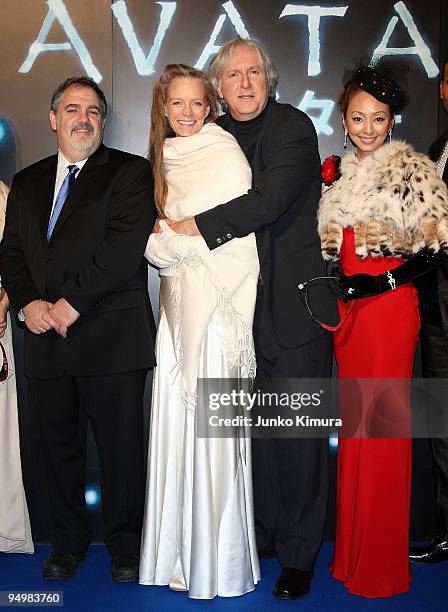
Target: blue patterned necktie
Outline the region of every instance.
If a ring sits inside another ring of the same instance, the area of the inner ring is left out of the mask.
[[[49,222],[47,232],[47,240],[49,241],[53,231],[63,207],[66,199],[80,169],[77,165],[70,165],[67,167],[68,173],[63,182],[58,193],[52,213]]]

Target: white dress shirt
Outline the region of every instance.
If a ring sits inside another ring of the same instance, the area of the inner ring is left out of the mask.
[[[77,174],[79,177],[79,173],[86,162],[88,158],[77,162],[74,164],[68,162],[60,151],[58,151],[58,159],[57,170],[54,193],[52,208],[50,215],[50,219],[54,208],[57,196],[64,180],[68,173],[68,166],[73,165],[77,165],[80,170]],[[25,318],[22,308],[18,313],[18,320],[24,322]]]
[[[60,151],[58,151],[58,157],[57,172],[56,177],[54,194],[52,207],[50,217],[53,211],[57,196],[64,180],[68,173],[68,166],[72,165],[76,165],[79,169],[81,171],[88,158],[82,160],[75,163],[68,162]],[[80,175],[78,171],[76,178]]]

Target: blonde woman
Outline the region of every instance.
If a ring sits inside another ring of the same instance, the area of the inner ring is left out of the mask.
[[[259,565],[256,551],[252,501],[250,441],[236,428],[232,437],[202,437],[200,428],[205,416],[198,407],[198,378],[235,379],[254,376],[255,366],[252,327],[259,267],[254,234],[233,240],[210,252],[203,238],[176,235],[163,220],[160,231],[149,238],[146,255],[150,262],[159,267],[161,278],[159,326],[156,345],[157,361],[153,387],[148,487],[141,556],[140,583],[150,585],[168,585],[174,590],[187,590],[191,598],[205,599],[219,596],[237,596],[252,590],[259,579]],[[213,123],[217,116],[217,100],[214,88],[201,72],[181,64],[167,66],[154,88],[151,122],[151,157],[155,186],[155,199],[160,219],[179,219],[197,214],[246,192],[251,186],[251,170],[234,137]]]

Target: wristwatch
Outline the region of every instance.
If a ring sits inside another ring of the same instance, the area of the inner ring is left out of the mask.
[[[25,322],[26,319],[24,314],[22,309],[21,308],[17,315],[18,320],[21,322]]]

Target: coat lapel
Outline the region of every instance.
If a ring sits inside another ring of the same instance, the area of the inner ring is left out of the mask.
[[[89,158],[79,173],[68,195],[55,226],[49,242],[51,243],[72,214],[85,194],[95,185],[95,179],[100,172],[103,165],[109,160],[109,151],[104,145],[100,145],[99,149]]]
[[[446,143],[448,139],[448,132],[446,132],[435,141],[431,146],[428,154],[431,160],[437,163],[444,149]],[[442,177],[445,183],[448,185],[448,163],[446,163]]]
[[[44,169],[39,168],[39,174],[36,175],[34,183],[34,200],[36,203],[40,232],[43,244],[46,246],[47,242],[46,234],[54,196],[57,168],[57,155],[48,158],[48,167]]]

